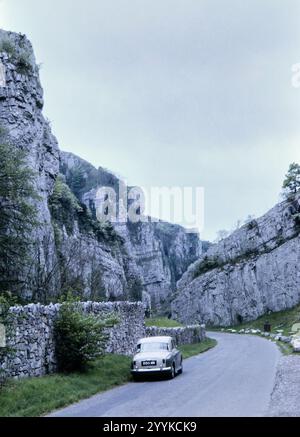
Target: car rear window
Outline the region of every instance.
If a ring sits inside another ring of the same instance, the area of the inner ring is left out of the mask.
[[[160,342],[150,342],[148,343],[142,343],[138,345],[138,350],[141,352],[148,352],[160,350],[169,350],[169,346],[168,343]]]

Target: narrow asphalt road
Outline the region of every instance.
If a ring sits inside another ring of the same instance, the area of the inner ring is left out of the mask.
[[[173,380],[165,380],[130,383],[95,396],[53,413],[49,416],[94,417],[140,417],[159,417],[164,416],[168,417],[181,416],[186,417],[215,416],[262,416],[266,414],[275,379],[276,368],[280,353],[276,345],[270,341],[254,336],[213,333],[208,334],[218,341],[218,345],[209,351],[184,361],[184,373]]]

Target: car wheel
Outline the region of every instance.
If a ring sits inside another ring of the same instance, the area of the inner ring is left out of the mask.
[[[141,379],[139,375],[132,375],[133,381],[135,382],[139,382]]]
[[[175,365],[173,362],[171,369],[169,373],[169,378],[172,379],[175,377],[176,373],[175,369]]]
[[[179,370],[178,369],[178,374],[182,374],[183,370],[183,363],[181,359],[181,366]]]

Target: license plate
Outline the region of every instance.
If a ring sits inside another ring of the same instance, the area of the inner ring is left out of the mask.
[[[146,361],[142,361],[142,366],[155,366],[157,363],[157,361],[153,360],[148,360]]]

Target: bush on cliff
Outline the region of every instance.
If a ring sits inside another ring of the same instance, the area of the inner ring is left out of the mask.
[[[16,69],[19,74],[24,75],[28,75],[34,71],[34,60],[31,52],[21,42],[17,45],[14,41],[9,38],[1,38],[0,43],[0,52],[5,52],[9,57],[11,62],[16,65]]]
[[[210,258],[206,255],[203,259],[197,266],[194,273],[194,278],[195,278],[212,270],[217,268],[222,267],[223,263],[216,257],[212,257]]]
[[[292,163],[289,167],[288,171],[285,177],[282,188],[283,188],[283,195],[287,198],[292,198],[300,189],[300,165],[296,163]]]
[[[61,305],[59,314],[55,324],[55,331],[56,353],[59,370],[63,372],[82,371],[86,370],[89,363],[104,354],[106,343],[108,339],[108,335],[105,328],[111,327],[118,322],[117,318],[112,316],[105,319],[101,319],[93,314],[86,314],[77,302],[66,302]]]
[[[81,210],[81,206],[75,196],[71,191],[64,181],[63,176],[59,175],[56,179],[53,192],[49,199],[49,206],[51,213],[52,218],[61,225],[65,225],[66,230],[68,234],[72,234],[74,227],[74,222],[77,217],[78,212]]]
[[[34,173],[26,164],[26,153],[11,144],[6,136],[5,130],[0,128],[0,153],[1,157],[0,164],[0,285],[1,289],[13,291],[18,283],[23,279],[19,277],[19,272],[23,269],[20,267],[28,262],[29,254],[29,250],[33,245],[32,240],[30,236],[32,231],[38,226],[36,208],[33,202],[39,199],[34,187]]]
[[[104,241],[112,243],[123,243],[123,239],[117,234],[113,226],[110,222],[100,222],[93,213],[86,205],[81,203],[66,182],[63,175],[59,174],[56,180],[53,193],[49,199],[49,207],[54,224],[58,224],[59,228],[64,225],[68,234],[71,235],[74,230],[75,221],[78,223],[79,231],[84,234],[93,236],[99,241]]]

